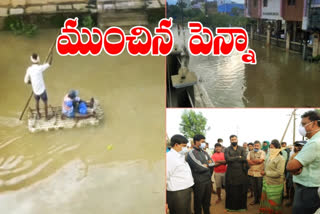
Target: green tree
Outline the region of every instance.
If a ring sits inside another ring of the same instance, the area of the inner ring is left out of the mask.
[[[241,9],[237,7],[233,7],[231,10],[231,13],[235,16],[240,16],[241,12]]]
[[[207,123],[207,119],[203,116],[201,112],[197,113],[195,111],[191,110],[185,110],[182,115],[181,117],[182,121],[180,124],[180,132],[188,138],[192,138],[195,136],[193,135],[200,134],[205,135],[207,130],[211,129],[208,127],[206,127]]]
[[[178,0],[176,4],[180,9],[186,8],[187,4],[182,0]]]

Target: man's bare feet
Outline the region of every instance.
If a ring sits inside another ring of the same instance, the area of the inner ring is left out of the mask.
[[[221,202],[221,199],[218,198],[215,203],[217,204]]]
[[[53,115],[46,115],[46,119],[47,121],[53,118]]]
[[[36,119],[39,119],[37,120],[41,119],[41,113],[39,111],[36,116]]]

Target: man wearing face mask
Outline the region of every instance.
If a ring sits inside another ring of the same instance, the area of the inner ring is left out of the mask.
[[[298,214],[302,213],[307,214],[313,214],[320,206],[320,198],[317,193],[317,190],[320,186],[320,115],[315,111],[308,111],[301,116],[302,120],[299,129],[300,134],[308,138],[309,139],[305,145],[299,153],[293,159],[288,162],[287,167],[288,171],[292,172],[293,176],[293,181],[296,185],[293,206],[293,214]]]
[[[254,194],[254,201],[249,204],[252,205],[259,204],[262,191],[262,183],[263,177],[261,174],[262,171],[264,171],[264,164],[265,156],[266,156],[264,151],[260,150],[261,146],[261,144],[258,140],[254,142],[254,147],[253,151],[250,151],[247,156],[247,160],[250,166],[250,168],[247,175],[251,176],[252,185]]]
[[[185,160],[185,155],[188,151],[187,146],[188,140],[184,136],[180,135],[174,135],[171,139],[170,143],[171,149],[166,156],[166,162],[167,166],[166,169],[167,173],[166,177],[167,191],[167,204],[171,214],[191,214],[191,199],[192,187],[194,183],[192,175],[191,170],[188,164]]]
[[[187,161],[190,165],[195,184],[193,188],[194,194],[194,208],[195,214],[201,214],[203,209],[203,214],[210,214],[210,206],[212,187],[211,179],[212,171],[214,163],[209,155],[203,150],[206,146],[205,141],[205,137],[202,135],[195,135],[193,139],[194,143],[193,149],[188,153],[187,157]]]
[[[247,158],[245,155],[245,151],[242,147],[238,146],[238,139],[236,135],[230,135],[231,146],[225,149],[225,158],[227,163],[226,180],[226,207],[227,211],[243,211],[247,209],[247,202],[248,180],[248,170],[249,166],[248,165]]]

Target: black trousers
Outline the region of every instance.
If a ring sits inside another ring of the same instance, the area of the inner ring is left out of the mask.
[[[262,193],[262,185],[263,177],[252,177],[253,190],[254,194],[254,201],[256,202],[260,202],[261,195]]]
[[[317,191],[319,187],[306,187],[302,185],[298,184],[296,184],[294,199],[293,206],[292,214],[302,214],[300,213],[307,214],[313,214],[319,207],[320,209],[320,199]]]
[[[248,187],[247,183],[243,183],[245,184],[234,185],[228,184],[226,186],[226,193],[225,206],[227,210],[231,210],[235,211],[236,210],[247,209],[247,195]]]
[[[208,182],[203,183],[199,183],[195,184],[193,188],[194,192],[194,208],[195,214],[202,214],[202,208],[204,214],[210,214],[210,206],[212,187],[212,183],[210,179]]]
[[[191,214],[191,197],[192,189],[191,187],[184,190],[174,191],[167,191],[167,201],[170,214]]]

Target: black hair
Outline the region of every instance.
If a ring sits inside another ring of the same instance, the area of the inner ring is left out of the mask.
[[[281,142],[281,146],[282,144],[286,144],[287,146],[287,143],[285,142]]]
[[[37,61],[38,55],[37,53],[33,53],[32,56],[32,57],[35,61],[36,59]]]
[[[309,112],[305,112],[301,117],[301,118],[305,118],[308,117],[310,121],[317,121],[317,124],[320,128],[320,116],[318,112],[314,111],[307,111]]]
[[[223,139],[222,138],[218,138],[217,142],[220,143],[218,142],[223,142]]]
[[[206,138],[202,135],[200,134],[198,134],[194,136],[193,139],[194,143],[203,139],[204,139]]]
[[[260,141],[256,140],[255,142],[254,140],[254,144],[259,144],[261,147],[261,145]]]
[[[73,93],[69,93],[68,96],[70,99],[73,99],[77,96]]]
[[[276,139],[275,139],[271,141],[271,143],[275,148],[280,149],[281,147],[279,141]]]
[[[223,146],[219,143],[216,143],[215,145],[215,149],[217,147],[221,147]]]
[[[296,141],[295,143],[294,141],[294,146],[302,147],[308,142],[306,141]],[[305,144],[303,145],[299,144],[301,143]]]
[[[235,135],[230,135],[229,139],[231,140],[231,138],[236,137],[238,136]]]
[[[248,142],[248,146],[251,145],[253,146],[254,144],[250,142],[249,144]]]
[[[171,137],[170,143],[171,147],[174,147],[175,144],[180,144],[178,145],[183,144],[187,144],[188,142],[187,138],[182,135],[176,134],[178,135],[173,135],[175,136]]]
[[[206,145],[209,145],[208,141],[207,143],[206,141]]]

